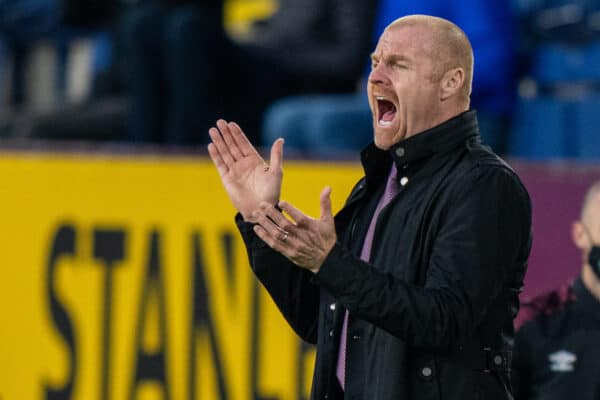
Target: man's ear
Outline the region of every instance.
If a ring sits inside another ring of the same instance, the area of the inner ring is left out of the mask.
[[[572,239],[575,246],[581,250],[586,250],[590,248],[589,238],[586,232],[584,227],[580,221],[573,222],[571,231],[572,235]]]
[[[458,67],[449,70],[445,73],[441,81],[441,91],[440,96],[442,101],[447,99],[457,94],[462,88],[464,84],[465,78],[465,73],[464,68]]]

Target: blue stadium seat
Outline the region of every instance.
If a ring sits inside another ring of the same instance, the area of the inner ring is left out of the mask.
[[[516,109],[509,144],[509,152],[511,156],[539,160],[547,160],[572,157],[573,153],[572,149],[574,145],[567,140],[574,127],[568,125],[568,104],[550,97],[537,97],[532,99],[519,99]]]
[[[550,43],[540,44],[533,57],[532,76],[539,84],[550,84],[560,82],[587,81],[600,79],[600,42],[594,42],[583,46],[576,46],[564,44]]]
[[[574,130],[575,154],[580,160],[596,161],[600,160],[600,96],[596,95],[574,103]]]
[[[350,154],[354,154],[372,140],[372,119],[365,93],[342,95],[321,95],[295,96],[282,99],[270,106],[264,118],[263,135],[263,145],[267,146],[279,136],[286,138],[286,148],[293,153],[298,152],[313,156],[328,157],[344,156]]]
[[[600,80],[600,42],[594,42],[586,47],[586,54],[584,66],[584,73],[586,77],[593,79]]]

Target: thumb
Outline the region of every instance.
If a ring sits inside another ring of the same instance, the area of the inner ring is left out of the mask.
[[[320,203],[321,215],[320,217],[321,221],[329,221],[334,219],[332,214],[330,194],[331,194],[331,187],[326,186],[321,193],[320,198]]]
[[[270,171],[280,171],[282,167],[283,157],[283,152],[284,138],[278,138],[273,144],[271,148],[270,157]]]

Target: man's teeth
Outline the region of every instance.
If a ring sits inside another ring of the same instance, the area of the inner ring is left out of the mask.
[[[378,120],[378,125],[382,127],[388,127],[392,125],[393,121],[387,121],[383,120],[383,115],[379,121]],[[379,101],[390,101],[387,99],[383,96],[375,96],[376,100]]]

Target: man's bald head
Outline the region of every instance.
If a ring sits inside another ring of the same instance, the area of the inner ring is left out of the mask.
[[[473,70],[474,59],[473,51],[469,40],[464,32],[458,26],[451,22],[442,18],[425,15],[411,15],[397,19],[388,26],[386,30],[396,29],[404,27],[423,27],[428,32],[430,41],[424,44],[425,49],[429,54],[435,67],[432,78],[435,82],[441,80],[445,73],[450,70],[456,68],[462,68],[465,75],[461,95],[468,104],[472,88]]]
[[[600,207],[600,180],[591,186],[588,190],[584,198],[581,210],[581,214],[580,218],[583,223],[589,223],[591,217],[593,207]]]

